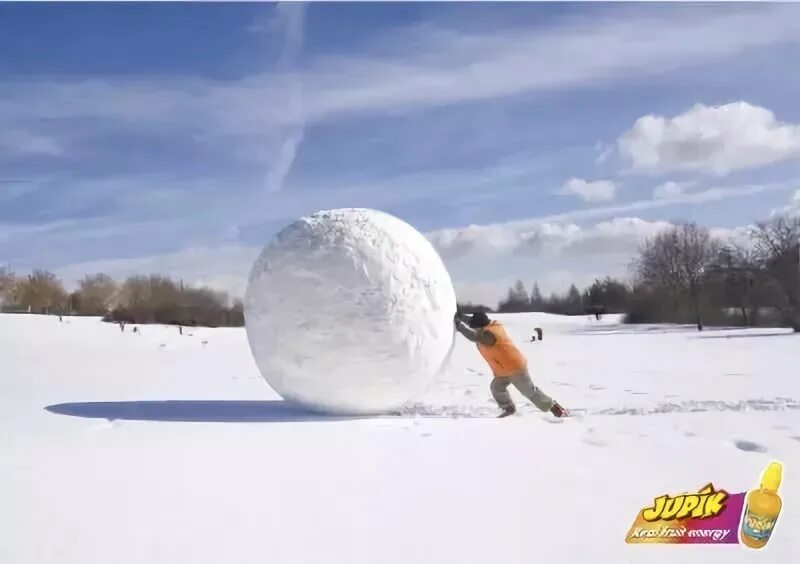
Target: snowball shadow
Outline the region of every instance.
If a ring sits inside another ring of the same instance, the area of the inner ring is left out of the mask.
[[[117,420],[179,422],[317,422],[360,419],[365,417],[353,416],[327,415],[308,411],[297,405],[283,400],[255,401],[190,400],[168,400],[162,401],[79,402],[55,404],[44,407],[51,413],[76,417]]]

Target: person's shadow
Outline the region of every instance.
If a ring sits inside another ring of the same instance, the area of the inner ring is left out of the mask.
[[[169,422],[297,422],[328,421],[360,418],[355,416],[342,416],[321,414],[308,411],[292,403],[282,400],[257,401],[185,400],[168,400],[162,401],[77,402],[49,405],[44,408],[48,411],[55,414],[87,418],[96,418],[110,420],[160,421]]]

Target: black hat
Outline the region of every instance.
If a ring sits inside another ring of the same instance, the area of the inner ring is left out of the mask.
[[[475,312],[471,317],[469,321],[469,326],[474,329],[481,328],[487,326],[490,322],[489,318],[485,312]]]

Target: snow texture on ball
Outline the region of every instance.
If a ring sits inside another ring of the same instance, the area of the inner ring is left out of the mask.
[[[339,414],[376,414],[398,407],[425,391],[446,362],[454,343],[453,316],[456,310],[456,297],[452,282],[443,262],[429,241],[410,225],[387,213],[368,209],[337,209],[317,212],[284,228],[263,250],[251,270],[245,298],[246,331],[253,355],[263,377],[283,398],[315,411]]]

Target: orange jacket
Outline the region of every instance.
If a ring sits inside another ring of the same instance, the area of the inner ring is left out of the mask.
[[[487,331],[494,335],[496,341],[494,345],[490,346],[486,346],[478,340],[477,346],[480,353],[489,365],[495,377],[509,377],[519,373],[527,368],[527,360],[525,357],[514,344],[501,324],[493,320],[488,326],[484,327],[481,331]]]

